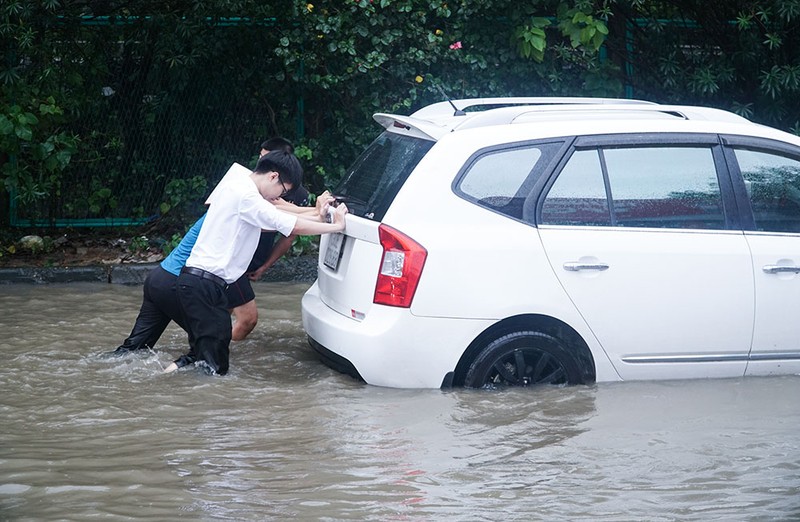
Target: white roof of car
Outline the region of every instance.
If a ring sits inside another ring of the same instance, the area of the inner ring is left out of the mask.
[[[663,105],[641,100],[602,98],[535,98],[497,98],[463,99],[436,103],[425,107],[408,116],[379,113],[374,115],[374,119],[384,127],[420,137],[436,140],[451,132],[490,126],[552,121],[621,120],[688,120],[722,122],[755,125],[747,119],[730,112],[714,108],[674,105]]]

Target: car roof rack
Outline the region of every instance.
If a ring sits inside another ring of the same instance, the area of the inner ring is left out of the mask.
[[[627,104],[638,105],[655,105],[655,103],[643,100],[610,98],[572,97],[494,97],[490,98],[480,98],[449,100],[428,105],[412,113],[411,117],[426,119],[463,115],[470,109],[478,108],[482,110],[504,107],[542,105],[550,106],[577,105]]]
[[[733,113],[715,108],[672,105],[648,104],[587,104],[583,105],[551,105],[508,107],[476,114],[462,122],[453,119],[453,130],[461,130],[492,125],[529,123],[539,121],[552,121],[558,119],[593,119],[613,117],[619,119],[631,118],[640,119],[664,118],[737,123],[753,123],[746,119]]]
[[[649,101],[602,98],[484,98],[480,99],[457,100],[435,103],[406,116],[380,113],[374,115],[374,119],[386,129],[394,128],[403,133],[436,140],[451,132],[489,126],[578,119],[595,120],[602,118],[627,119],[678,119],[753,124],[749,120],[730,112],[714,108],[676,105],[662,105]],[[465,112],[461,109],[478,107],[482,110]]]

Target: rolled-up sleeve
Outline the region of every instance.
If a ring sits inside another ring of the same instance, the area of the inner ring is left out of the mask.
[[[266,230],[276,230],[285,236],[289,236],[295,227],[297,220],[297,216],[279,210],[273,205],[259,196],[255,196],[251,194],[243,199],[240,206],[240,214],[242,219],[247,222]]]

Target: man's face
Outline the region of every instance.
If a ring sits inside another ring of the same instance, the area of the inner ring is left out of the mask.
[[[272,202],[285,196],[294,186],[290,183],[286,183],[280,180],[280,175],[276,172],[271,172],[267,174],[263,184],[258,188],[263,198]]]

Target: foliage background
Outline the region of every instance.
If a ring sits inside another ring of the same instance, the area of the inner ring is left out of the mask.
[[[188,226],[200,212],[203,198],[233,160],[252,165],[262,139],[279,134],[294,141],[306,168],[306,184],[313,193],[333,186],[344,170],[379,130],[370,117],[376,112],[409,113],[448,94],[451,98],[502,96],[605,96],[715,106],[797,134],[800,129],[800,0],[706,2],[682,0],[528,0],[337,0],[266,2],[259,0],[177,0],[163,3],[149,0],[7,0],[0,8],[3,65],[0,80],[0,228],[24,225],[52,226],[158,224],[164,228]]]

